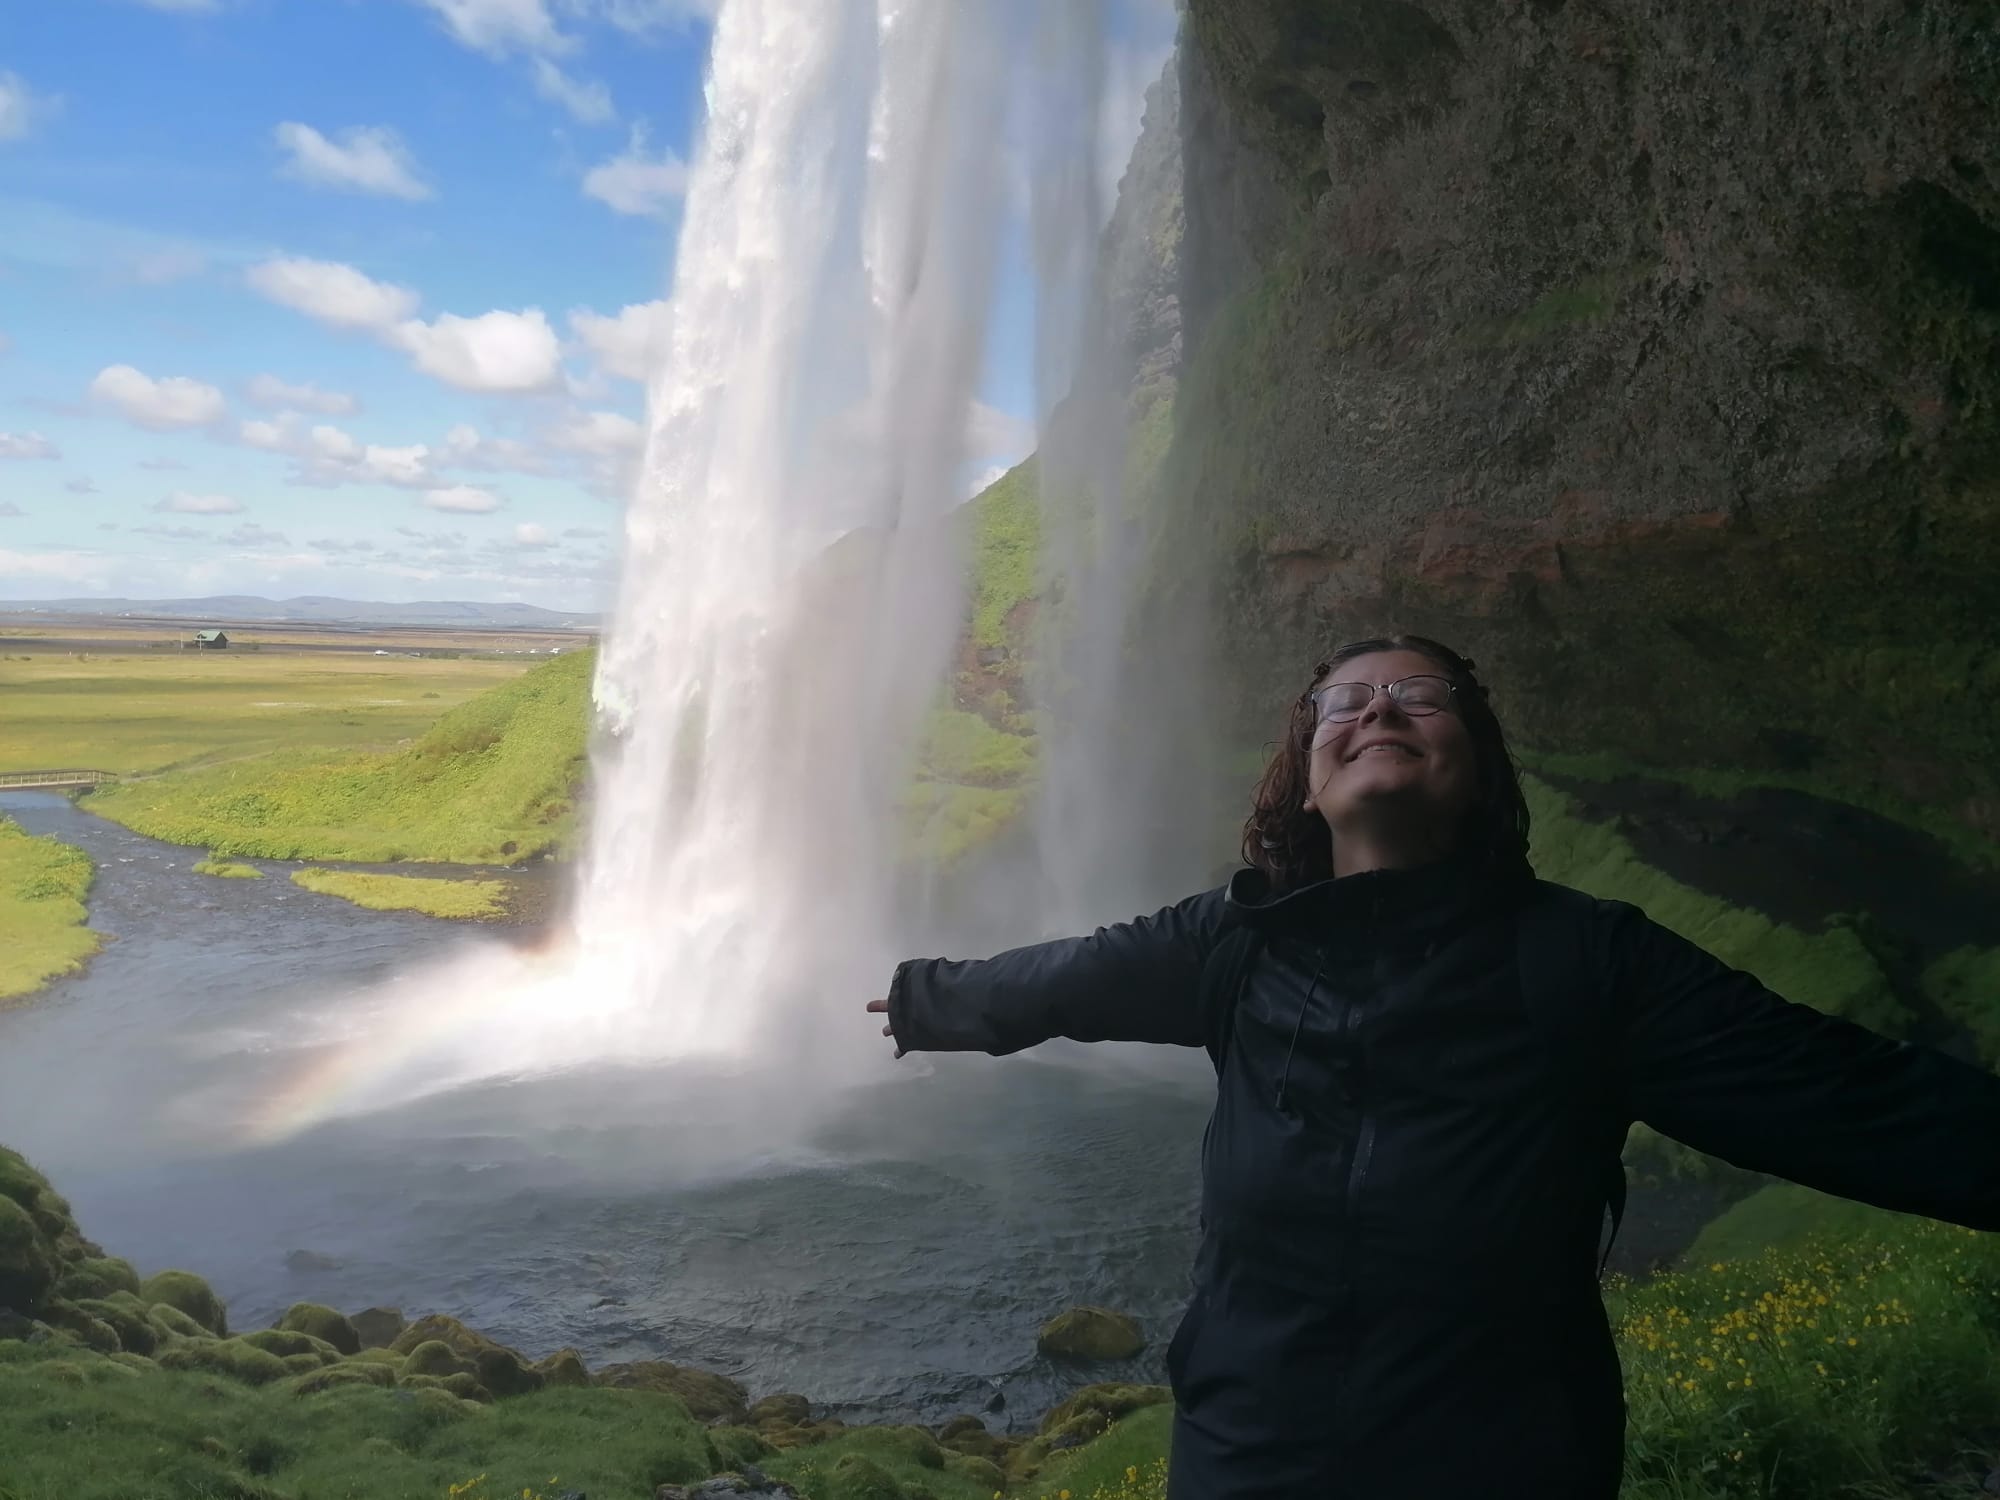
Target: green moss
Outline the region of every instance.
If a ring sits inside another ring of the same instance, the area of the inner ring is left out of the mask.
[[[312,1359],[315,1367],[339,1361],[342,1352],[331,1343],[304,1331],[281,1326],[240,1335],[245,1342],[285,1359],[303,1357]]]
[[[219,1337],[227,1337],[227,1324],[224,1306],[203,1278],[186,1271],[169,1270],[157,1274],[143,1283],[140,1295],[148,1304],[166,1304],[190,1318],[206,1332]]]
[[[1034,595],[1037,587],[1041,521],[1035,462],[1031,458],[1007,472],[972,501],[972,600],[969,633],[975,645],[986,648],[1010,646],[1018,651],[1024,643],[1009,638],[1008,624],[1016,609]]]
[[[187,1340],[173,1344],[158,1355],[158,1363],[165,1369],[211,1373],[253,1385],[263,1385],[284,1379],[290,1374],[279,1357],[240,1339]]]
[[[226,879],[261,879],[264,873],[251,865],[223,858],[210,858],[198,862],[191,867],[195,873]]]
[[[29,1211],[11,1197],[0,1197],[0,1308],[26,1313],[37,1309],[55,1285],[60,1265]]]
[[[1919,981],[1923,994],[1947,1016],[1967,1028],[1972,1034],[1978,1055],[1988,1067],[2000,1068],[2000,948],[1984,949],[1966,947],[1941,957],[1926,967]]]
[[[411,877],[352,871],[337,871],[313,867],[292,872],[291,881],[307,891],[334,896],[367,909],[410,911],[435,918],[453,920],[493,920],[505,913],[506,883],[490,880]]]
[[[978,714],[952,709],[937,709],[927,717],[919,757],[920,774],[927,779],[964,785],[996,788],[1017,786],[1033,775],[1036,765],[1036,748],[1034,738],[997,730]]]
[[[402,1372],[406,1375],[422,1375],[443,1378],[453,1374],[471,1371],[471,1360],[460,1357],[448,1344],[440,1340],[429,1340],[415,1346],[403,1359]]]
[[[905,854],[949,866],[984,848],[1015,825],[1027,808],[1027,792],[1018,788],[994,789],[924,781],[913,786],[904,798]]]
[[[141,1283],[131,1262],[116,1258],[86,1258],[68,1266],[56,1290],[58,1295],[73,1300],[107,1298],[121,1292],[138,1294]]]

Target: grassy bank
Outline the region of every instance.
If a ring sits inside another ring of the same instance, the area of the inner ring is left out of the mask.
[[[575,828],[573,799],[584,765],[593,653],[577,653],[544,663],[438,717],[412,744],[392,751],[360,754],[295,749],[108,786],[91,794],[86,806],[154,838],[211,848],[215,854],[287,859],[327,859],[365,863],[417,860],[463,863],[512,863],[565,847]]]
[[[312,892],[330,895],[370,910],[413,912],[436,918],[460,920],[493,920],[505,914],[508,885],[501,881],[473,879],[427,878],[308,868],[292,873],[292,883]]]
[[[387,748],[422,733],[444,712],[523,673],[522,661],[212,652],[0,656],[0,772],[83,765],[130,776],[280,752],[293,754]]]
[[[94,866],[85,852],[50,838],[31,836],[10,820],[0,815],[0,1006],[31,993],[51,979],[78,969],[101,946],[101,936],[87,928],[85,900],[94,877]]]

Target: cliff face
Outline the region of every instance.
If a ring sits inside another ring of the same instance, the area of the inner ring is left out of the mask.
[[[1544,751],[1612,751],[1639,762],[1782,773],[1937,807],[2000,838],[2000,107],[2000,7],[1989,0],[1776,0],[1755,9],[1624,0],[1187,0],[1180,64],[1185,236],[1177,245],[1186,357],[1167,478],[1186,554],[1216,557],[1224,674],[1257,729],[1335,639],[1391,627],[1437,634],[1472,654],[1504,684],[1504,714],[1522,742]]]

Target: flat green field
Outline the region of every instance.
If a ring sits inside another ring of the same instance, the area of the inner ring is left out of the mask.
[[[386,748],[424,733],[445,711],[522,674],[533,661],[207,652],[191,653],[0,656],[0,772],[83,767],[134,776],[285,751],[369,750]]]
[[[44,982],[79,968],[100,946],[99,934],[85,927],[87,896],[94,874],[91,860],[83,852],[50,838],[30,836],[9,819],[0,816],[0,1008],[38,989]]]

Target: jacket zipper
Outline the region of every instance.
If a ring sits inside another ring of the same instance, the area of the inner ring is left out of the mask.
[[[1348,1075],[1355,1080],[1350,1089],[1360,1109],[1339,1203],[1339,1265],[1336,1293],[1337,1318],[1352,1340],[1353,1290],[1351,1271],[1352,1247],[1351,1220],[1371,1160],[1376,1130],[1375,1116],[1366,1109],[1358,1058]],[[1336,1447],[1344,1443],[1349,1373],[1353,1355],[1350,1347],[1336,1366],[1329,1406],[1329,1425]],[[1351,988],[1342,995],[1342,1005],[1336,1028],[1336,1056],[1344,1055],[1357,1008]],[[1371,917],[1379,922],[1380,898],[1371,904]]]

